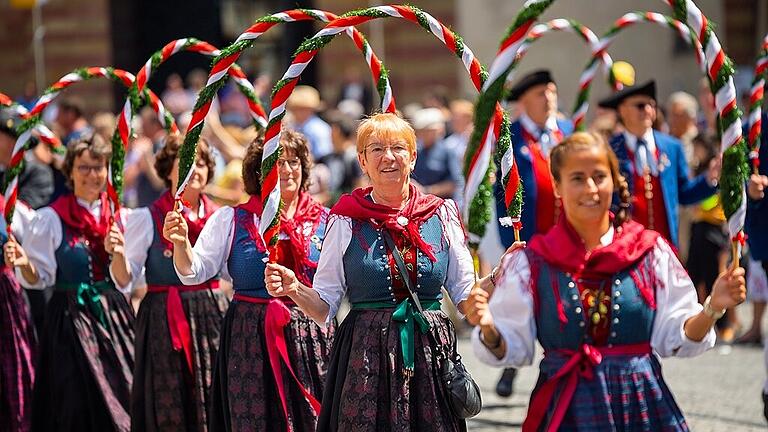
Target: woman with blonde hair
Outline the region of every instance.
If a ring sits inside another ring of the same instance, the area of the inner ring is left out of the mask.
[[[415,133],[406,121],[393,114],[376,114],[360,123],[357,135],[358,160],[363,171],[370,178],[371,186],[346,195],[333,207],[313,288],[308,287],[289,269],[278,264],[268,264],[265,275],[268,292],[274,296],[288,296],[309,316],[319,323],[330,324],[334,318],[345,295],[353,307],[336,333],[318,427],[318,431],[409,431],[457,431],[466,429],[465,421],[453,414],[439,375],[441,359],[455,355],[456,335],[450,320],[440,309],[443,286],[449,292],[451,301],[463,311],[463,303],[474,283],[474,270],[456,204],[452,201],[421,193],[409,180],[417,158]],[[400,258],[408,273],[401,272],[397,262]]]

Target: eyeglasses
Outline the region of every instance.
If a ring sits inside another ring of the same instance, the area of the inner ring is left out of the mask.
[[[374,143],[367,146],[365,150],[369,155],[375,158],[381,158],[384,154],[389,149],[394,156],[406,156],[410,153],[408,147],[404,144],[395,144],[387,146],[378,143]]]
[[[98,174],[103,173],[107,169],[105,165],[80,165],[73,168],[83,175],[87,175],[91,172]]]
[[[646,101],[642,102],[638,102],[631,105],[637,109],[640,110],[644,110],[646,106],[650,106],[653,109],[657,108],[656,107],[656,103],[652,101]]]
[[[298,157],[293,159],[278,159],[277,163],[279,168],[285,165],[283,164],[287,164],[289,168],[293,170],[297,169],[301,167],[301,161]]]

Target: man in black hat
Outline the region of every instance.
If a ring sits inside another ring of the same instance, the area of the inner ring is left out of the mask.
[[[523,201],[521,240],[527,241],[536,233],[543,233],[556,223],[559,213],[559,201],[555,199],[549,168],[549,153],[552,148],[561,142],[563,138],[573,132],[573,125],[569,120],[558,119],[558,102],[557,87],[549,70],[536,70],[522,77],[508,94],[508,100],[517,102],[520,114],[518,118],[510,127],[513,150],[524,192]],[[504,371],[497,385],[496,392],[503,397],[511,395],[514,378],[516,374],[515,369],[509,368]],[[494,189],[496,200],[496,210],[499,217],[506,216],[506,207],[504,201],[504,192],[500,182],[496,182]],[[514,242],[514,229],[498,224],[499,236],[504,250]]]
[[[657,231],[674,245],[678,246],[678,205],[690,205],[703,200],[715,193],[720,170],[719,157],[710,165],[708,172],[692,179],[688,178],[688,167],[680,141],[671,136],[651,128],[656,117],[656,89],[654,80],[640,85],[627,87],[600,102],[599,106],[616,110],[625,131],[614,136],[610,143],[620,162],[620,169],[626,180],[632,195],[632,204],[631,213],[634,220],[653,230]]]

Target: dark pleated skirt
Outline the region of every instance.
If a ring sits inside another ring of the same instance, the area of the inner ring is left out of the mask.
[[[568,409],[558,430],[579,432],[594,431],[639,431],[684,432],[689,429],[682,413],[662,376],[660,363],[654,354],[624,355],[604,356],[601,363],[595,367],[593,379],[580,379]],[[543,383],[546,377],[555,374],[569,358],[555,354],[546,356],[540,364],[541,375],[534,394]]]
[[[12,431],[25,432],[30,431],[32,388],[34,377],[35,338],[33,326],[23,291],[14,277],[12,270],[3,266],[0,270],[0,431]]]
[[[340,326],[336,334],[317,430],[321,432],[330,431],[424,431],[446,432],[466,430],[466,423],[451,413],[439,376],[439,365],[435,357],[438,348],[447,354],[456,346],[455,329],[446,314],[441,311],[425,311],[426,316],[431,325],[431,331],[440,347],[432,346],[427,334],[415,333],[415,364],[413,377],[407,378],[403,372],[402,352],[397,324],[392,321],[392,309],[352,310]]]
[[[124,295],[113,289],[102,292],[101,301],[105,311],[109,328],[105,328],[88,310],[78,304],[75,291],[55,291],[48,305],[46,318],[41,338],[33,394],[32,430],[36,432],[67,432],[71,431],[86,432],[128,431],[130,427],[129,409],[132,374],[134,363],[134,314]]]
[[[209,430],[233,432],[250,431],[315,431],[317,414],[304,397],[287,368],[281,363],[289,416],[286,421],[267,351],[267,341],[264,335],[264,322],[267,305],[250,303],[234,300],[226,314],[222,328],[222,338],[213,377]],[[323,329],[294,306],[290,306],[291,319],[285,330],[287,348],[292,367],[298,378],[306,389],[319,400],[323,393],[333,328]]]
[[[137,432],[174,431],[203,432],[207,430],[209,395],[214,361],[219,345],[222,319],[229,303],[222,290],[200,290],[180,293],[183,308],[191,330],[194,374],[190,374],[183,351],[175,351],[172,345],[167,318],[166,305],[167,293],[150,292],[143,299],[136,318],[136,364],[131,399],[131,430]]]

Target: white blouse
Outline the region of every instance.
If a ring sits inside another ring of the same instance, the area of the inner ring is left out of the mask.
[[[518,250],[507,256],[502,266],[503,274],[489,301],[489,307],[495,326],[506,343],[506,353],[500,360],[481,342],[479,326],[472,333],[472,343],[475,354],[484,363],[494,366],[517,367],[531,364],[535,353],[536,332],[533,299],[528,287],[531,273],[529,263],[524,251]],[[684,324],[688,319],[702,311],[703,307],[699,304],[695,288],[690,278],[669,245],[660,237],[652,250],[652,265],[662,287],[656,290],[656,316],[653,324],[650,343],[653,350],[661,357],[690,357],[698,355],[713,347],[716,338],[714,328],[700,342],[692,341],[685,335]],[[604,246],[613,241],[612,229],[600,240]]]
[[[188,285],[195,285],[203,283],[218,274],[227,281],[231,281],[227,266],[233,240],[234,230],[234,207],[224,206],[215,211],[209,218],[199,236],[192,250],[192,260],[191,273],[186,275],[180,273],[178,269],[174,266],[176,273],[183,284]],[[259,218],[254,213],[253,217],[255,226],[259,225]]]
[[[39,277],[37,283],[31,284],[24,278],[19,268],[16,268],[16,276],[22,286],[29,289],[43,289],[56,284],[57,263],[55,253],[63,239],[62,223],[54,209],[48,206],[40,209],[30,225],[32,229],[28,229],[22,245],[29,259],[35,266]],[[97,200],[91,203],[78,198],[77,203],[91,213],[95,219],[99,219],[101,215],[101,201]],[[115,282],[117,289],[124,293],[130,292],[131,284],[120,286]],[[111,280],[115,281],[113,275]]]
[[[329,220],[316,274],[313,281],[313,287],[318,293],[321,299],[329,305],[329,312],[324,323],[317,323],[326,326],[335,316],[347,290],[343,264],[343,256],[352,238],[351,218],[343,216],[332,215]],[[447,276],[445,286],[454,304],[457,304],[467,298],[475,282],[475,275],[471,255],[465,241],[465,235],[454,200],[446,200],[438,210],[441,220],[445,222],[443,233],[449,247]]]
[[[25,203],[17,201],[14,210],[11,226],[11,230],[17,241],[22,244],[26,235],[31,229],[33,220],[36,216],[36,211],[25,204]],[[5,230],[5,222],[3,219],[3,230]]]
[[[144,276],[146,259],[154,238],[155,232],[159,228],[154,225],[152,213],[148,207],[142,207],[134,209],[121,209],[121,220],[125,228],[124,237],[126,242],[125,247],[125,253],[129,266],[130,275],[132,279],[132,283],[134,287],[139,287],[145,285]],[[202,201],[201,202],[198,213],[198,217],[202,217],[206,213]],[[159,221],[161,230],[165,215],[162,215],[162,219]],[[156,234],[163,235],[159,230]]]

